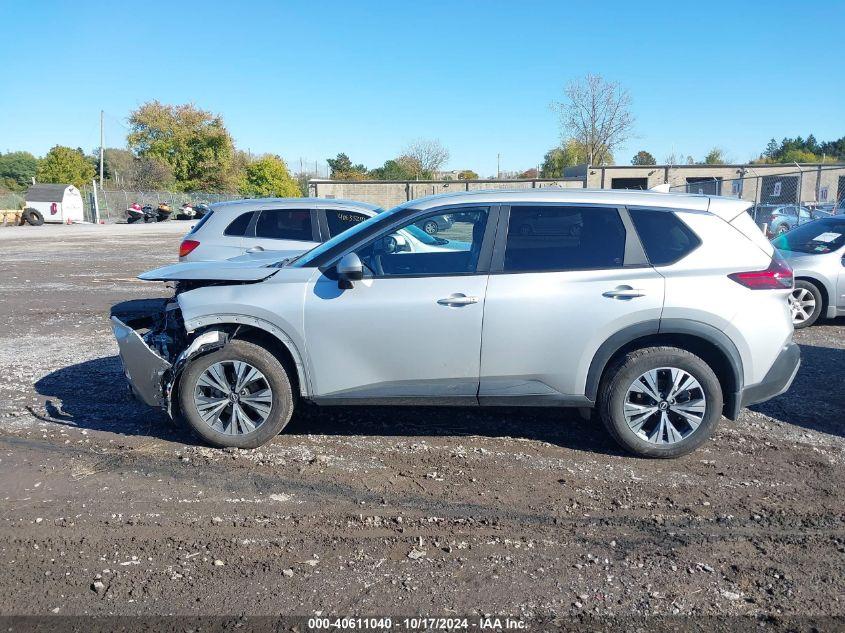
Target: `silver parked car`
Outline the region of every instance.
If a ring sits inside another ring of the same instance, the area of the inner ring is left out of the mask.
[[[303,252],[381,211],[377,206],[353,201],[317,198],[268,198],[264,199],[249,199],[213,204],[183,240],[180,246],[179,259],[186,262],[222,260],[238,256],[246,252],[263,250]]]
[[[794,205],[781,205],[769,208],[761,207],[762,213],[758,213],[759,222],[765,222],[767,226],[767,231],[769,236],[778,236],[783,234],[797,226],[811,222],[816,218],[810,210],[802,206]]]
[[[832,318],[845,315],[845,216],[832,216],[797,228],[773,240],[774,244],[794,270],[795,284],[790,300],[795,328],[809,327],[821,317]]]
[[[793,282],[792,273],[746,212],[748,204],[736,199],[650,192],[549,189],[458,193],[418,199],[372,217],[298,257],[277,261],[176,264],[142,274],[141,279],[197,282],[150,314],[112,321],[126,375],[135,394],[146,403],[179,415],[206,441],[217,446],[254,447],[270,440],[286,426],[299,398],[323,405],[385,404],[549,406],[595,408],[612,436],[626,449],[640,456],[674,457],[691,451],[710,436],[722,415],[735,419],[741,407],[769,399],[789,388],[800,363],[788,302]],[[463,237],[460,248],[415,253],[402,247],[401,232],[429,217],[449,214],[452,232]],[[522,231],[525,224],[537,227],[541,215],[543,231]],[[426,344],[408,347],[409,336]]]

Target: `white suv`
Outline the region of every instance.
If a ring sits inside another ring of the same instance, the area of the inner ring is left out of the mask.
[[[722,415],[735,419],[741,407],[766,400],[789,388],[800,360],[787,299],[793,286],[792,274],[746,212],[749,204],[737,199],[651,192],[551,189],[460,193],[414,200],[361,223],[299,257],[270,264],[178,264],[143,274],[141,279],[197,282],[152,314],[124,322],[117,313],[112,321],[126,372],[134,392],[145,402],[179,413],[206,441],[219,446],[255,447],[273,438],[289,421],[298,397],[323,405],[386,404],[549,406],[596,408],[611,435],[626,449],[640,456],[674,457],[691,451],[709,437]],[[453,220],[447,234],[460,248],[413,252],[399,238],[405,228],[446,213]]]

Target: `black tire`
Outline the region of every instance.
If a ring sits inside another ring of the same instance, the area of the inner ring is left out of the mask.
[[[291,383],[285,369],[279,360],[265,348],[247,341],[236,340],[229,343],[222,349],[199,357],[190,362],[183,372],[179,381],[178,399],[181,415],[194,431],[212,446],[222,447],[255,448],[271,440],[282,431],[289,421],[293,412],[294,404]],[[270,412],[266,420],[250,433],[231,435],[219,432],[206,423],[200,415],[194,400],[194,395],[199,378],[207,368],[219,361],[238,360],[247,362],[264,374],[272,392],[272,402]]]
[[[434,235],[438,233],[439,228],[436,222],[432,220],[424,222],[423,227],[422,227],[425,232],[430,235]]]
[[[29,224],[33,226],[40,226],[44,224],[44,219],[41,213],[35,209],[31,208],[26,208],[23,212],[23,217],[25,221]]]
[[[815,306],[808,318],[800,322],[796,322],[793,318],[793,324],[795,329],[802,329],[812,325],[820,318],[823,308],[823,301],[821,293],[818,287],[811,282],[803,280],[795,280],[795,290],[804,289],[811,293],[815,301]]]
[[[655,458],[675,458],[693,451],[711,436],[721,417],[723,406],[723,394],[718,378],[707,363],[689,351],[673,347],[653,347],[635,350],[616,360],[606,371],[599,391],[598,406],[599,414],[610,435],[626,450],[640,457]],[[623,411],[629,388],[638,377],[651,369],[672,367],[684,370],[699,382],[706,400],[705,412],[699,426],[682,439],[674,443],[662,444],[652,443],[636,433],[628,426]]]
[[[780,224],[782,225],[779,225],[776,231],[776,236],[779,236],[784,234],[790,230],[789,226],[785,224]]]

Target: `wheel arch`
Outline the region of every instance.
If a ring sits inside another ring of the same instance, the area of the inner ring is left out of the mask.
[[[201,329],[216,329],[225,330],[231,339],[242,340],[252,342],[265,348],[276,356],[289,373],[294,385],[294,391],[298,390],[301,396],[308,397],[310,393],[310,385],[301,353],[292,339],[281,329],[275,325],[260,318],[244,315],[216,315],[212,317],[201,317],[186,323],[186,327],[193,331]]]
[[[584,394],[592,401],[596,400],[600,384],[607,369],[615,359],[636,349],[658,346],[672,346],[687,350],[701,357],[715,372],[722,387],[724,399],[723,414],[730,419],[736,419],[741,405],[740,397],[744,382],[742,361],[736,346],[722,331],[702,322],[682,319],[665,319],[650,321],[629,326],[612,335],[596,352],[589,366]]]

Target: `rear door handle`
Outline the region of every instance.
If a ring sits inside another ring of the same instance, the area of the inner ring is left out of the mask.
[[[437,303],[444,306],[457,307],[474,304],[478,302],[478,297],[467,296],[462,293],[454,293],[448,297],[437,300]]]
[[[259,252],[263,252],[265,249],[259,245],[246,249],[246,253],[250,254]]]
[[[604,292],[602,296],[609,298],[624,300],[645,296],[645,294],[643,290],[631,288],[630,286],[620,286],[614,289]]]

